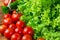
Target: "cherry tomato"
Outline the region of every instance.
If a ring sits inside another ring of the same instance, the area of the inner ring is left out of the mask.
[[[37,40],[46,40],[44,38],[40,38]]]
[[[32,37],[29,35],[24,35],[22,38],[22,40],[32,40]]]
[[[16,27],[15,32],[20,34],[21,36],[23,34],[23,30],[24,29],[20,28],[21,29],[17,28]]]
[[[24,28],[26,26],[25,22],[20,20],[21,21],[17,21],[16,26],[19,28]]]
[[[4,33],[4,36],[7,38],[11,38],[11,37],[14,32],[12,29],[6,29]]]
[[[18,14],[12,14],[12,18],[13,22],[17,22],[19,19],[20,18]]]
[[[10,28],[14,30],[16,28],[15,24],[10,24],[9,27]]]
[[[3,20],[3,24],[8,26],[8,25],[12,23],[12,19],[11,18],[7,18]]]
[[[28,34],[32,36],[33,36],[34,32],[32,28],[33,27],[27,26],[28,27],[24,28],[23,33],[24,35]]]
[[[12,14],[16,14],[17,13],[15,9],[12,13]]]
[[[4,17],[4,19],[9,18],[11,18],[11,15],[9,14],[5,14]]]
[[[7,6],[10,0],[4,0],[4,5]]]
[[[0,28],[0,33],[4,33],[4,32],[7,28],[7,26],[5,25],[1,25]]]
[[[21,40],[21,36],[17,33],[16,33],[11,36],[11,40]]]
[[[16,10],[15,10],[11,13],[13,14],[17,14]],[[18,13],[19,17],[22,16],[22,13]]]

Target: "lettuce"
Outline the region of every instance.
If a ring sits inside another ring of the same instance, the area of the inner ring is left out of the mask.
[[[46,39],[47,40],[60,40],[60,1],[59,3],[60,0],[17,0],[19,5],[18,6],[17,10],[23,13],[23,16],[21,16],[20,20],[24,20],[28,26],[29,25],[33,27],[32,28],[34,29],[34,38],[36,39],[40,37],[42,37]]]

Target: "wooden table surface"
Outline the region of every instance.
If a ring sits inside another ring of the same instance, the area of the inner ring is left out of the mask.
[[[3,4],[4,0],[0,0],[0,24],[2,24],[3,16],[1,6],[2,8]]]
[[[1,7],[4,6],[3,3],[4,0],[0,0],[0,26],[2,24],[3,18],[4,15],[3,15]],[[5,37],[4,37],[0,32],[0,40],[9,40]]]

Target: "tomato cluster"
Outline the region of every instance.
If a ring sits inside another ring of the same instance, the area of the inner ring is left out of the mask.
[[[33,31],[32,27],[28,26],[25,25],[27,24],[23,21],[18,19],[23,15],[21,13],[17,13],[15,10],[11,13],[13,14],[9,14],[9,13],[4,15],[3,25],[0,26],[0,33],[1,33],[7,38],[10,40],[32,40],[34,33],[34,29]]]

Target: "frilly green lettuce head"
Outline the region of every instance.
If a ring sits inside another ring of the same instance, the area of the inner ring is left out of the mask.
[[[26,23],[26,24],[31,26],[34,30],[34,36],[32,36],[36,39],[40,37],[42,37],[46,39],[47,40],[60,40],[60,1],[59,3],[60,0],[17,0],[19,5],[18,6],[17,10],[18,10],[23,13],[23,16],[21,16],[20,20],[24,20]]]

